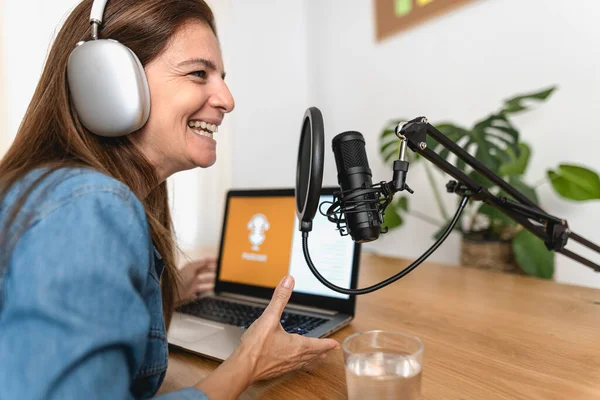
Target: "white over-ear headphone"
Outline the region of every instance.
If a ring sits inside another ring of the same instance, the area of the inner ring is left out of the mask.
[[[101,136],[114,137],[126,135],[139,129],[147,122],[150,111],[150,95],[145,72],[137,56],[127,47],[115,40],[98,38],[98,32],[102,23],[105,6],[108,0],[94,0],[90,17],[92,40],[79,42],[68,57],[67,76],[72,102],[82,124],[90,131]]]

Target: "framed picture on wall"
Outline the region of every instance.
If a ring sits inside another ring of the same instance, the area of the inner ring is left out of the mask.
[[[392,35],[411,28],[423,22],[440,15],[465,4],[477,1],[475,0],[374,0],[375,14],[376,35],[377,40],[381,40]]]

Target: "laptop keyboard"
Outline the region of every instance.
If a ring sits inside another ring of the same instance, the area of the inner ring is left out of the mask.
[[[177,311],[187,314],[222,323],[238,326],[245,329],[249,327],[264,311],[264,307],[258,307],[212,298],[204,298],[180,307]],[[289,333],[295,333],[303,335],[313,330],[329,320],[327,319],[286,312],[282,313],[281,324],[285,331]]]

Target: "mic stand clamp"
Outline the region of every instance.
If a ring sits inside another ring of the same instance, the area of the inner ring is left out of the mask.
[[[406,154],[407,142],[405,137],[399,133],[398,128],[396,130],[396,134],[401,141],[399,155],[399,159],[394,161],[393,166],[393,179],[385,185],[392,196],[396,192],[405,190],[412,194],[415,192],[406,184],[406,178],[409,167],[409,163],[406,159]]]
[[[456,193],[456,194],[461,196],[468,195],[473,199],[477,200],[477,194],[479,193],[474,193],[470,188],[465,185],[459,183],[459,182],[452,180],[450,180],[446,185],[447,192],[450,193]]]

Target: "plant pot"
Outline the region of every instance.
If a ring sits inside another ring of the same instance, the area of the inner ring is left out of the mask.
[[[508,273],[525,274],[515,260],[511,240],[502,240],[475,238],[469,235],[464,235],[461,242],[461,266],[471,267]]]

